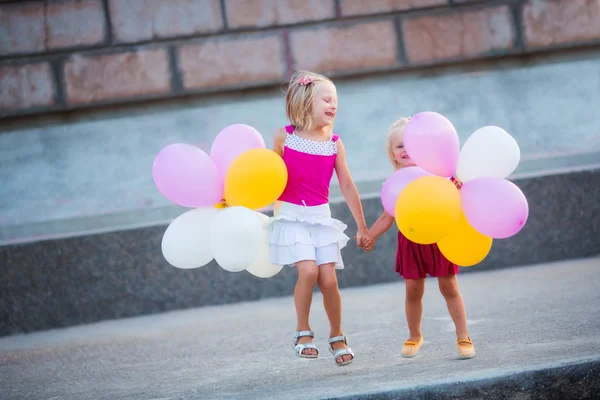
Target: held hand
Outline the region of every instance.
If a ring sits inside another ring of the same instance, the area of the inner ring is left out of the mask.
[[[363,248],[363,243],[365,236],[366,231],[359,230],[355,236],[354,238],[356,241],[358,249],[359,248]]]
[[[366,252],[370,252],[374,248],[376,241],[375,237],[371,240],[364,238],[363,241],[363,248]]]
[[[365,248],[365,246],[368,246],[372,248],[374,240],[372,236],[368,231],[369,230],[359,230],[355,238],[357,242],[357,247],[361,248]]]

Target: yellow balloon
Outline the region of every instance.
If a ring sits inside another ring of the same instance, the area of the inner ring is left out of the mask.
[[[443,255],[450,261],[455,264],[466,267],[475,265],[482,261],[488,254],[492,246],[493,239],[478,232],[469,223],[462,212],[460,218],[449,234],[437,242],[439,248]]]
[[[231,164],[226,174],[224,191],[225,195],[225,200],[228,206],[243,206],[252,209],[259,209],[270,205],[282,194],[287,182],[287,169],[281,157],[272,150],[261,148],[246,151],[237,157]]]
[[[460,193],[454,184],[445,178],[437,176],[426,176],[417,179],[406,186],[400,194],[396,203],[395,210],[396,222],[401,232],[410,240],[419,244],[430,244],[435,243],[447,235],[459,219],[461,211]]]

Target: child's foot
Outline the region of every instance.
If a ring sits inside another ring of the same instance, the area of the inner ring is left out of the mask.
[[[305,355],[312,355],[316,356],[318,353],[316,349],[314,348],[307,347],[302,350],[302,354]],[[312,338],[310,337],[302,337],[298,339],[298,344],[302,345],[307,344],[312,344]]]
[[[352,360],[353,356],[349,354],[345,354],[336,358],[336,363],[339,364],[345,363]],[[332,344],[332,346],[335,352],[336,351],[342,349],[348,349],[348,346],[343,342],[336,342]]]
[[[422,335],[421,337],[415,338],[411,337],[405,342],[403,347],[401,351],[401,356],[405,358],[412,358],[416,356],[424,342]]]
[[[470,338],[468,337],[465,339],[459,339],[457,342],[458,352],[459,358],[464,359],[469,359],[474,357],[475,356],[475,352],[473,344]]]
[[[318,358],[318,351],[312,341],[314,334],[312,331],[298,331],[294,334],[293,345],[297,356],[303,358]]]
[[[339,366],[345,365],[353,362],[354,356],[353,352],[347,345],[347,341],[346,336],[339,336],[333,337],[329,339],[330,348],[330,352],[334,355],[336,364]]]

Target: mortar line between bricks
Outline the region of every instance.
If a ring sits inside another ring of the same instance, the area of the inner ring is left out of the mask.
[[[105,30],[106,28],[105,35],[105,39],[106,43],[108,43],[112,45],[114,42],[114,38],[112,26],[112,21],[110,13],[110,6],[108,2],[110,0],[101,0],[103,9],[104,16]]]
[[[170,73],[170,77],[171,93],[175,95],[179,94],[184,92],[183,82],[180,69],[176,46],[170,45],[167,49],[167,54]]]
[[[25,2],[22,0],[3,0],[1,5],[17,4]],[[41,3],[49,0],[29,0],[30,3]]]
[[[57,105],[64,108],[68,106],[67,104],[64,71],[64,60],[59,59],[55,59],[48,62],[52,71],[53,81],[55,88],[55,100]]]
[[[519,2],[510,5],[510,11],[512,15],[513,22],[513,26],[515,37],[513,46],[518,49],[522,52],[525,52],[526,45],[525,44],[526,39],[523,28],[523,18],[524,2],[523,0],[519,0]]]
[[[220,11],[223,24],[223,30],[226,32],[230,31],[229,30],[226,7],[225,0],[219,0]]]
[[[334,14],[336,18],[343,18],[342,14],[341,5],[341,1],[343,0],[334,0],[333,4],[334,10]]]
[[[457,0],[449,0],[448,8],[455,10],[464,8],[481,7],[491,6],[492,7],[500,5],[509,5],[522,0],[468,0],[461,2],[457,2]]]
[[[48,6],[49,6],[48,2],[44,2],[42,8],[42,20],[44,36],[43,39],[43,46],[44,50],[48,50],[50,46],[49,47],[50,35],[50,30],[48,20]]]
[[[483,2],[467,3],[462,3],[450,6],[425,9],[412,10],[408,12],[396,12],[396,14],[406,18],[415,19],[423,17],[434,17],[460,14],[485,10],[490,10],[502,7],[503,6],[510,8],[515,0],[491,0]]]
[[[283,42],[284,52],[286,67],[287,78],[290,79],[294,71],[294,63],[291,46],[290,39],[288,31],[284,29],[282,32],[282,38]]]
[[[396,43],[398,54],[398,60],[401,65],[409,65],[408,57],[406,51],[404,38],[403,27],[403,21],[401,16],[394,17],[394,23],[396,34],[397,43]]]

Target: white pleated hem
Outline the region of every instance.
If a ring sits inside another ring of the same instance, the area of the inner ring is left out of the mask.
[[[343,269],[344,265],[341,252],[350,238],[344,232],[347,226],[342,222],[331,217],[328,204],[314,207],[300,206],[288,203],[280,202],[275,216],[266,221],[266,229],[269,229],[270,260],[271,264],[294,266],[297,261],[312,260],[319,265],[335,263],[336,269]]]

